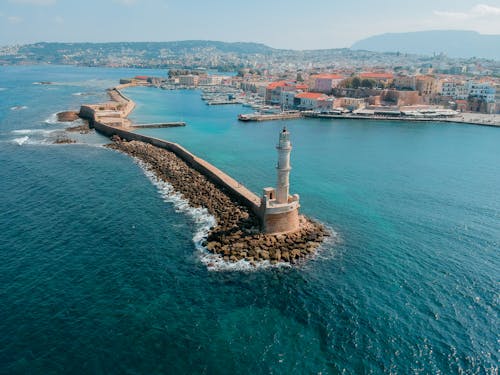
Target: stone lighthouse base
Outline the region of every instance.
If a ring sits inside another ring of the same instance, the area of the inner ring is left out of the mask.
[[[260,216],[262,227],[262,231],[267,234],[292,233],[300,229],[299,210],[299,197],[297,194],[288,197],[288,201],[285,203],[279,203],[275,198],[275,188],[266,188],[265,187],[260,209],[261,211]]]
[[[264,233],[288,233],[296,231],[300,228],[299,216],[298,207],[290,211],[272,214],[274,213],[265,212],[263,219],[263,229]]]

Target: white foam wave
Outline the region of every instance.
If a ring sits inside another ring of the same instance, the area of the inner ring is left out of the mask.
[[[312,259],[330,259],[334,253],[331,251],[335,245],[341,243],[341,239],[339,235],[332,227],[328,226],[323,223],[329,235],[323,239],[323,241],[317,249]]]
[[[140,166],[147,177],[157,188],[165,202],[173,203],[176,212],[181,212],[189,216],[194,221],[196,228],[193,240],[197,249],[203,248],[202,244],[206,239],[210,231],[210,229],[216,225],[216,218],[210,214],[206,208],[195,208],[190,206],[189,203],[180,193],[176,192],[171,184],[158,178],[148,165],[139,159],[134,158],[135,162]]]
[[[19,130],[14,130],[10,132],[13,134],[23,135],[38,134],[43,135],[47,135],[57,130],[34,129],[17,129]]]
[[[21,106],[17,105],[19,106],[14,106],[10,108],[12,111],[16,111],[23,110],[27,109],[28,107],[23,105]]]
[[[23,136],[25,137],[16,138],[11,141],[19,145],[20,146],[21,146],[26,143],[29,139],[29,137],[27,136]]]
[[[46,138],[40,139],[35,139],[28,136],[24,136],[24,137],[15,138],[10,141],[11,142],[16,144],[20,146],[31,145],[42,146],[46,146],[53,145],[53,142]]]
[[[82,96],[86,94],[81,92],[77,92],[72,94],[74,96]]]
[[[44,122],[48,124],[55,124],[59,123],[57,116],[57,113],[54,113],[50,115]]]

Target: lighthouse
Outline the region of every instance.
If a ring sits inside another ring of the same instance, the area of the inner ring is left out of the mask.
[[[285,127],[280,131],[278,143],[276,147],[278,153],[277,174],[277,184],[276,188],[269,187],[264,189],[261,201],[261,216],[262,228],[265,233],[288,233],[293,232],[299,229],[299,194],[289,195],[290,186],[289,177],[291,169],[290,158],[292,147],[290,140],[290,134]]]
[[[278,154],[278,161],[277,168],[278,174],[276,199],[277,203],[282,204],[288,203],[289,189],[289,176],[291,168],[290,165],[290,155],[292,148],[290,141],[290,135],[286,128],[283,128],[279,136],[279,142],[277,146]]]

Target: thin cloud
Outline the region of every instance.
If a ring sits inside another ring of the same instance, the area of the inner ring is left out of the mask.
[[[470,9],[468,12],[437,11],[433,11],[436,16],[443,17],[455,20],[465,20],[470,19],[500,16],[500,7],[493,6],[484,4],[478,4]]]
[[[498,7],[482,4],[478,4],[480,5],[476,5],[473,9],[473,13],[482,16],[500,16],[500,7]]]
[[[46,6],[53,5],[55,4],[57,0],[9,0],[10,3],[19,4],[35,5],[42,6]]]
[[[8,17],[7,18],[8,22],[12,24],[17,24],[22,22],[23,20],[22,18],[15,16],[10,16]]]

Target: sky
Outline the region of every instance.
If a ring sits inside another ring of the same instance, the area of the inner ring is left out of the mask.
[[[228,41],[259,42],[276,48],[299,49],[320,49],[348,47],[358,40],[374,35],[390,32],[405,32],[425,30],[473,30],[485,34],[500,34],[500,0],[421,0],[417,1],[383,0],[376,1],[370,0],[211,0],[0,0],[0,45],[22,44],[45,41],[52,42],[164,41],[189,40],[195,39]]]

